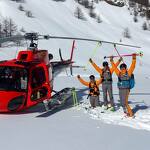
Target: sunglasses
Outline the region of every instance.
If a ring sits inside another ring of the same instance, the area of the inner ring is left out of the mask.
[[[122,70],[126,70],[126,68],[119,68]]]

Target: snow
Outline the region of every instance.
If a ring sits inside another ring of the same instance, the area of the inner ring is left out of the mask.
[[[136,118],[125,118],[121,108],[112,114],[108,111],[105,113],[101,113],[102,108],[97,108],[88,112],[83,108],[88,105],[87,94],[87,89],[80,84],[76,77],[78,73],[87,80],[90,74],[94,74],[98,77],[99,76],[93,68],[89,65],[88,60],[91,57],[97,64],[101,66],[104,56],[112,55],[116,55],[113,45],[107,44],[102,44],[98,49],[96,43],[80,41],[76,41],[75,56],[74,54],[75,65],[81,65],[86,66],[86,70],[80,69],[74,69],[74,77],[66,76],[64,72],[55,79],[54,87],[57,91],[65,87],[71,87],[73,86],[77,88],[78,100],[83,103],[74,108],[72,107],[61,110],[53,114],[50,114],[46,117],[36,117],[43,113],[43,106],[39,104],[39,105],[26,111],[25,113],[17,114],[1,114],[0,117],[1,122],[0,127],[0,144],[2,149],[8,150],[13,149],[17,150],[19,149],[23,150],[27,149],[31,150],[52,149],[66,150],[84,149],[88,150],[95,149],[117,150],[134,149],[138,150],[147,149],[150,145],[148,141],[150,137],[150,102],[149,98],[150,92],[150,73],[149,64],[150,53],[149,49],[150,37],[149,38],[150,31],[143,31],[141,27],[145,19],[139,18],[137,23],[133,23],[133,16],[130,16],[129,12],[126,7],[121,8],[119,7],[111,6],[104,2],[100,2],[99,4],[95,4],[96,8],[96,13],[100,15],[103,22],[99,24],[88,16],[88,11],[80,5],[86,17],[86,21],[79,20],[74,17],[74,11],[78,4],[73,0],[68,0],[65,2],[58,2],[47,0],[26,0],[26,3],[22,4],[26,10],[30,10],[33,14],[34,18],[29,18],[25,16],[25,13],[18,10],[19,3],[7,0],[0,0],[0,17],[10,17],[15,21],[19,28],[24,27],[26,31],[31,32],[33,31],[42,34],[47,34],[59,36],[68,36],[90,38],[119,42],[121,38],[123,44],[124,43],[141,46],[143,48],[139,49],[117,46],[117,48],[121,54],[143,51],[144,55],[143,57],[137,59],[137,66],[135,72],[136,84],[135,88],[130,92],[134,94],[129,97],[129,101],[133,109],[136,106],[137,113],[135,114]],[[52,39],[47,41],[39,41],[39,48],[49,49],[49,52],[54,54],[54,60],[58,60],[59,58],[58,50],[61,46],[63,58],[70,58],[70,52],[72,41],[66,40],[58,40]],[[16,47],[9,46],[0,49],[0,60],[9,59],[16,57],[19,50],[27,48],[25,47]],[[114,75],[114,79],[113,86],[115,102],[118,103],[118,90],[116,86],[117,80],[116,76]],[[123,38],[122,33],[127,26],[131,33],[131,39],[127,39]],[[131,62],[131,58],[124,58],[129,66]],[[102,92],[100,98],[102,101]]]

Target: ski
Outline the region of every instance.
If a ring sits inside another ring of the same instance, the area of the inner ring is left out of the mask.
[[[97,109],[90,107],[92,106],[85,106],[82,108],[84,108],[86,112],[91,114],[92,110],[96,110]],[[98,112],[102,113],[106,113],[104,112],[108,110],[106,110],[102,110]],[[97,106],[96,108],[98,108]]]
[[[72,88],[65,88],[60,91],[58,92],[55,91],[55,93],[51,98],[51,99],[43,101],[44,106],[45,108],[45,112],[37,116],[38,117],[47,117],[51,115],[52,114],[56,113],[56,112],[61,110],[65,108],[66,107],[68,106],[65,106],[66,102],[72,97]]]

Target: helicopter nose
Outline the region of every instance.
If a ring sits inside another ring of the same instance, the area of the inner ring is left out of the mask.
[[[18,111],[22,106],[23,108],[23,105],[25,101],[25,95],[24,97],[21,93],[17,92],[16,92],[0,91],[0,112],[7,112]]]

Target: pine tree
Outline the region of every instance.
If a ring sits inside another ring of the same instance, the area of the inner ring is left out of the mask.
[[[31,11],[26,11],[26,16],[29,17],[33,17],[33,15]]]
[[[22,27],[20,30],[20,32],[25,33],[26,32],[24,28]]]
[[[97,2],[98,4],[99,0],[94,0],[96,4]]]
[[[124,32],[123,34],[125,38],[131,38],[130,32],[128,28],[126,28],[125,27]]]
[[[150,19],[150,11],[147,7],[146,13],[146,17],[149,21]]]
[[[24,7],[20,4],[18,7],[18,8],[20,11],[24,11]]]
[[[85,19],[83,14],[81,8],[77,7],[74,13],[75,17],[77,17],[79,19]]]
[[[135,21],[133,22],[138,22],[137,16],[134,16],[133,20]]]
[[[83,0],[83,4],[85,8],[89,8],[89,0]]]
[[[142,26],[143,30],[147,30],[148,29],[147,24],[145,21]]]
[[[97,17],[97,22],[100,23],[102,22],[100,15]]]
[[[94,4],[93,0],[92,1],[91,5],[89,9],[89,13],[90,17],[95,18],[96,18],[96,13],[94,11]]]

